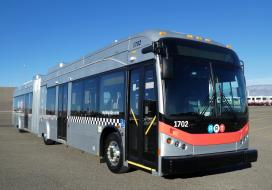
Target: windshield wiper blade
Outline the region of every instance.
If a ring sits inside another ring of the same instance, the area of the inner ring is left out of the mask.
[[[224,106],[225,111],[226,110],[233,115],[236,120],[237,118],[237,114],[236,116],[235,112],[233,108],[229,103],[226,97],[223,92],[220,92],[220,97],[224,99],[223,100],[222,102],[224,102],[227,106],[228,107],[227,110]]]
[[[172,116],[193,116],[202,117],[202,115],[196,112],[180,112],[182,113],[172,114],[170,115]]]
[[[208,102],[206,106],[204,108],[200,114],[200,115],[204,116],[210,106],[214,106],[214,102],[216,98],[216,96],[214,92],[212,96],[210,100],[209,98],[209,95],[208,95],[206,103],[207,102]]]

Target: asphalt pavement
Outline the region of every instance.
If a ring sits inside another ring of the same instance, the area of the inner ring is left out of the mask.
[[[257,162],[252,164],[252,167],[236,167],[222,170],[186,175],[175,176],[168,178],[152,176],[151,174],[138,170],[123,174],[113,174],[107,169],[106,164],[100,164],[97,157],[73,148],[61,144],[50,146],[44,145],[42,139],[33,134],[27,133],[20,133],[14,128],[7,126],[0,126],[0,190],[13,189],[27,190],[52,189],[56,190],[63,189],[74,189],[78,190],[83,189],[143,189],[147,190],[158,189],[190,189],[194,190],[199,189],[241,190],[239,189],[254,190],[272,190],[272,111],[272,107],[250,107],[250,146],[259,150],[259,157]]]

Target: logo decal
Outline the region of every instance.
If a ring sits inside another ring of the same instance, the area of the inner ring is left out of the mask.
[[[225,132],[225,125],[224,124],[220,124],[220,131],[221,133]]]
[[[208,129],[208,133],[213,133],[213,125],[211,124],[209,124]]]
[[[220,129],[218,124],[215,124],[213,129],[215,133],[218,133]]]
[[[121,128],[125,128],[125,120],[124,119],[120,119],[120,122]]]
[[[218,125],[220,124],[216,124],[212,125],[214,124],[209,124],[207,129],[208,131],[208,133],[220,133],[218,132],[222,133],[225,132],[225,125],[223,124]]]

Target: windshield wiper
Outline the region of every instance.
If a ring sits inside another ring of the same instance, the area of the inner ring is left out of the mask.
[[[200,114],[201,116],[205,116],[205,114],[210,106],[213,106],[215,109],[214,102],[216,98],[216,94],[214,92],[212,96],[210,100],[209,98],[209,96],[208,94],[207,101],[206,100],[204,106],[205,104],[205,106],[201,113]]]
[[[225,103],[227,106],[227,108],[223,106],[223,108],[233,115],[235,120],[236,118],[237,120],[237,114],[236,116],[235,112],[233,108],[229,103],[226,97],[222,91],[220,91],[220,95],[221,99],[223,99],[222,103]]]
[[[196,112],[180,112],[182,113],[171,114],[171,116],[191,116],[202,117],[204,116]]]
[[[209,85],[211,82],[212,86],[212,95],[211,99],[209,99],[209,95],[208,93],[207,100],[208,104],[206,105],[200,115],[206,116],[205,115],[205,114],[210,106],[212,106],[213,110],[212,108],[212,114],[218,115],[217,114],[217,105],[216,98],[217,100],[216,92],[215,83],[213,71],[212,64],[212,62],[209,62],[210,67],[211,77],[209,81]],[[204,106],[206,103],[205,101],[205,103]]]

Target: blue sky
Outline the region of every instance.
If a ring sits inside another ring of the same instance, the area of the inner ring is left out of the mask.
[[[0,86],[17,86],[26,81],[31,80],[36,73],[45,74],[49,68],[60,62],[68,63],[81,57],[86,54],[103,47],[117,39],[123,38],[134,33],[153,28],[159,28],[203,36],[225,44],[231,44],[234,49],[245,63],[247,84],[272,84],[272,10],[272,1],[266,0],[250,1],[236,0],[220,1],[212,0],[200,1],[195,0],[185,1],[181,0],[163,1],[124,1],[60,0],[0,0]]]

